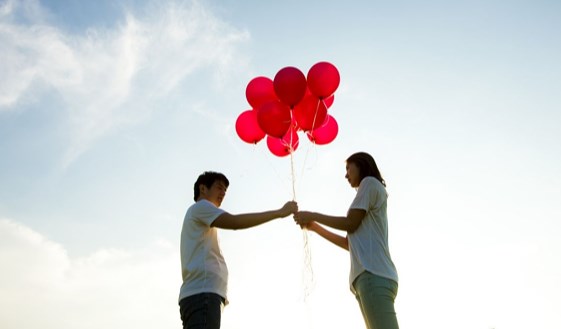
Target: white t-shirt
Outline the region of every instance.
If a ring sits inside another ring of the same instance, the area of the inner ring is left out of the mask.
[[[183,281],[180,291],[179,300],[189,296],[201,293],[215,293],[227,300],[227,292],[228,270],[219,246],[217,235],[217,229],[210,226],[216,218],[225,212],[207,200],[203,199],[190,206],[186,213],[183,224],[181,235],[181,244],[180,248],[181,256],[182,275]]]
[[[388,195],[384,186],[376,178],[368,176],[364,178],[359,185],[357,194],[349,209],[361,209],[366,211],[365,217],[362,221],[357,230],[352,233],[348,234],[349,249],[351,258],[350,285],[351,291],[355,292],[353,285],[354,280],[363,272],[367,271],[382,277],[398,281],[398,274],[390,255],[388,241],[387,200]]]

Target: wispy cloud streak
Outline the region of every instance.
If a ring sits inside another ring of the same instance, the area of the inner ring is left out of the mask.
[[[21,102],[32,100],[40,104],[41,99],[33,99],[42,92],[56,92],[63,101],[70,126],[71,141],[63,160],[64,167],[69,165],[97,140],[120,127],[144,120],[159,106],[153,106],[201,68],[209,68],[217,75],[222,74],[239,59],[237,47],[248,38],[247,32],[236,30],[220,20],[198,2],[168,3],[164,5],[153,4],[142,14],[136,14],[131,10],[124,12],[122,21],[113,29],[92,27],[82,34],[73,34],[47,22],[48,13],[35,1],[14,2],[9,0],[0,9],[0,42],[3,46],[0,56],[0,111],[15,110]]]

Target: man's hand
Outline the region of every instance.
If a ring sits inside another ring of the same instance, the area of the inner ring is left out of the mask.
[[[295,213],[298,211],[298,207],[297,202],[293,201],[290,201],[286,203],[285,204],[280,210],[279,208],[280,217],[285,217]]]

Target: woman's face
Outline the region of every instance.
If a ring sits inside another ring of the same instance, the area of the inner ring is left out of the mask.
[[[355,164],[351,162],[347,162],[346,167],[346,173],[345,177],[348,181],[351,186],[355,188],[359,186],[361,180],[360,177],[360,171],[358,167]]]

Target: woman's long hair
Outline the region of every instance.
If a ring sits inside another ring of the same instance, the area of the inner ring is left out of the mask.
[[[353,163],[359,168],[360,178],[361,182],[365,177],[371,176],[375,178],[379,181],[385,186],[386,186],[385,180],[383,179],[381,174],[373,157],[369,154],[365,152],[358,152],[351,155],[346,161],[348,163]]]

